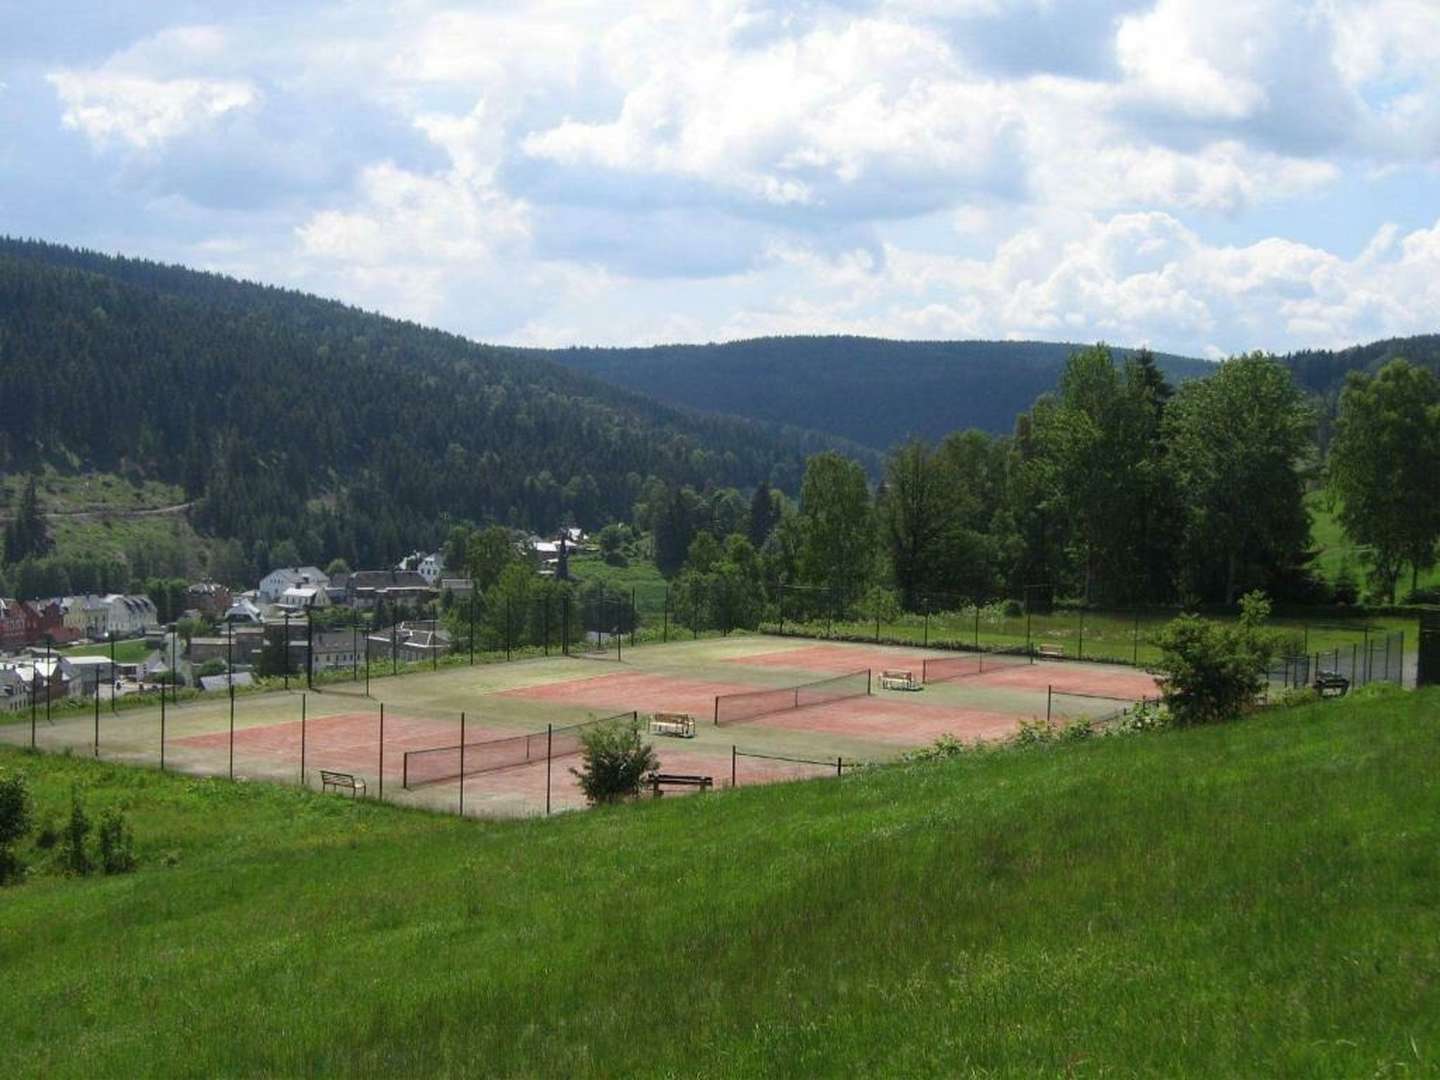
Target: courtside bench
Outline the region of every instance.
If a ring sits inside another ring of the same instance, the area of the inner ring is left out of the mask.
[[[1041,644],[1036,647],[1036,652],[1039,657],[1049,659],[1064,659],[1064,647],[1056,644]]]
[[[649,722],[649,733],[655,735],[664,735],[683,738],[694,738],[696,733],[694,716],[690,714],[680,713],[654,713]]]
[[[652,773],[644,780],[650,788],[654,797],[662,797],[664,788],[696,788],[703,792],[709,790],[713,787],[713,778],[709,776],[682,774],[660,773]]]
[[[1321,697],[1338,696],[1344,696],[1348,691],[1351,684],[1349,679],[1338,672],[1330,671],[1319,671],[1312,686]]]
[[[915,691],[922,687],[915,681],[913,670],[892,669],[882,670],[879,679],[880,689]]]
[[[320,773],[322,784],[322,792],[333,790],[338,791],[349,791],[352,798],[366,794],[366,784],[363,778],[358,778],[352,774],[322,769]]]

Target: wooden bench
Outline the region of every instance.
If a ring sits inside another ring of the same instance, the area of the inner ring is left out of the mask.
[[[352,798],[366,793],[366,784],[364,780],[351,774],[341,772],[321,769],[320,773],[322,782],[322,792],[332,790],[340,791],[349,790]]]
[[[1321,671],[1317,673],[1312,687],[1321,697],[1336,696],[1344,696],[1350,688],[1350,680],[1336,671]]]
[[[915,691],[922,687],[915,681],[913,670],[893,669],[882,670],[879,679],[880,689]]]
[[[713,779],[709,776],[683,774],[653,773],[648,776],[645,781],[651,788],[653,796],[658,798],[663,795],[662,787],[688,787],[697,788],[703,792],[713,787]]]
[[[694,738],[696,733],[695,719],[692,714],[678,713],[654,713],[649,722],[649,730],[650,734],[687,738]]]
[[[1041,644],[1036,647],[1036,652],[1038,656],[1049,659],[1064,659],[1064,650],[1063,646],[1052,644]]]

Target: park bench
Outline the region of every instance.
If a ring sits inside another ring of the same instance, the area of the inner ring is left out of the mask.
[[[1049,659],[1064,659],[1064,647],[1056,644],[1039,644],[1036,650],[1038,656]]]
[[[920,685],[915,681],[913,670],[893,669],[882,670],[879,679],[880,689],[913,691],[921,689]]]
[[[713,779],[709,776],[684,774],[652,773],[644,780],[650,787],[654,797],[661,797],[663,793],[662,788],[667,787],[688,787],[697,788],[703,792],[713,787]]]
[[[1319,671],[1312,686],[1321,697],[1336,696],[1344,696],[1350,687],[1350,680],[1338,672],[1330,671]]]
[[[321,770],[322,792],[332,790],[340,791],[349,790],[352,798],[366,793],[366,784],[364,780],[348,773],[328,770]]]
[[[664,735],[685,738],[694,738],[696,733],[694,717],[690,714],[684,713],[654,713],[649,722],[649,734]]]

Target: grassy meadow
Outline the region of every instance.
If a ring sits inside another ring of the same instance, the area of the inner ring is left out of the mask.
[[[62,816],[73,789],[92,813],[123,806],[134,827],[141,866],[133,875],[73,879],[50,870],[51,853],[25,850],[36,871],[27,883],[0,892],[0,965],[10,985],[0,1073],[17,1076],[391,1074],[658,1075],[1052,1074],[1329,1075],[1431,1073],[1440,1061],[1440,785],[1439,694],[1374,690],[1209,729],[970,755],[940,765],[884,767],[837,779],[672,799],[533,822],[464,820],[262,785],[189,778],[69,758],[0,750],[0,768],[27,773],[44,814]]]

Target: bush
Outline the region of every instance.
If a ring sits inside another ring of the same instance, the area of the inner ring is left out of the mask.
[[[1162,698],[1176,724],[1186,725],[1227,721],[1252,706],[1267,686],[1266,673],[1278,647],[1278,637],[1262,628],[1271,606],[1263,593],[1253,592],[1242,599],[1240,620],[1234,624],[1219,624],[1189,614],[1172,621],[1156,635],[1155,642],[1162,654]]]
[[[1159,702],[1143,702],[1127,710],[1114,722],[1106,726],[1103,732],[1106,736],[1140,734],[1165,730],[1169,725],[1168,715]]]
[[[208,660],[196,670],[197,677],[208,677],[220,675],[226,673],[227,669],[225,661],[218,658]]]
[[[106,874],[127,873],[135,868],[135,858],[133,852],[133,834],[122,811],[113,807],[101,812],[97,835],[101,867]]]
[[[924,763],[948,760],[969,753],[978,748],[969,746],[952,734],[944,733],[929,745],[906,753],[901,757],[905,763]]]
[[[85,812],[77,791],[72,788],[70,816],[62,834],[62,865],[67,872],[80,876],[88,874],[94,866],[84,845],[91,828],[91,824]]]
[[[645,774],[656,770],[660,765],[652,747],[642,740],[638,722],[615,721],[590,728],[582,736],[582,768],[570,770],[579,780],[583,792],[592,804],[614,803],[638,794]]]
[[[0,885],[16,880],[23,874],[24,865],[12,848],[29,832],[33,822],[33,806],[27,781],[22,774],[0,774]]]

